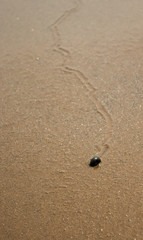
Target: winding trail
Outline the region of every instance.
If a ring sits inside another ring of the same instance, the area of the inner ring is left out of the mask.
[[[55,51],[62,55],[63,61],[59,68],[64,72],[66,72],[74,74],[80,82],[85,89],[89,98],[96,106],[96,110],[106,122],[106,124],[107,130],[105,134],[106,136],[101,146],[98,146],[99,151],[98,154],[99,156],[103,156],[109,148],[109,141],[111,140],[112,134],[112,120],[111,116],[102,104],[96,97],[95,94],[96,88],[91,84],[89,80],[84,74],[84,73],[77,69],[69,67],[66,64],[68,60],[71,60],[71,53],[66,49],[61,46],[62,44],[60,33],[58,27],[64,21],[72,14],[78,10],[80,8],[81,4],[81,0],[76,1],[76,2],[74,7],[70,9],[65,11],[57,20],[49,26],[49,30],[52,32],[53,40],[54,40],[53,51]]]

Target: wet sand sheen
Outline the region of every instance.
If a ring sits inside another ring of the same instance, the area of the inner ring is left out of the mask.
[[[1,2],[5,13],[1,16],[11,19],[13,32],[9,31],[10,21],[5,31],[4,36],[1,40],[1,64],[0,71],[2,87],[1,92],[1,166],[1,200],[2,222],[0,231],[2,239],[34,239],[39,240],[82,239],[142,239],[141,231],[142,225],[141,219],[142,205],[142,150],[143,131],[142,125],[143,61],[143,51],[139,39],[143,36],[139,33],[142,23],[142,17],[139,13],[139,6],[143,6],[141,1],[131,3],[127,1],[126,3],[130,10],[123,12],[124,2],[116,3],[103,1],[102,3],[90,1],[65,2],[49,1],[39,5],[38,2],[23,3],[9,2]],[[88,166],[90,159],[96,154],[102,157],[102,164],[100,168],[94,169]],[[117,41],[114,25],[110,25],[110,29],[107,28],[108,22],[112,22],[117,12],[116,22],[121,34]],[[25,42],[18,37],[19,27],[17,23],[24,27],[20,32]],[[36,9],[36,16],[31,16],[30,11]],[[15,44],[8,42],[13,34]],[[130,32],[123,34],[129,23]],[[30,25],[33,36],[27,32]],[[126,22],[122,23],[124,19],[131,19],[130,23]],[[106,33],[105,39],[102,38],[102,32]],[[29,21],[28,25],[23,12]],[[36,27],[31,28],[31,23]],[[6,10],[9,3],[9,11]],[[4,39],[5,35],[10,37]],[[77,39],[77,46],[74,44]],[[90,17],[85,19],[86,15]]]

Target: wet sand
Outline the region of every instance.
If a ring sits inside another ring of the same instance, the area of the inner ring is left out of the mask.
[[[143,37],[143,4],[142,0],[130,1],[84,0],[78,1],[52,0],[34,1],[2,0],[0,10],[1,19],[0,26],[0,82],[1,90],[0,99],[1,104],[0,125],[0,196],[1,202],[0,209],[1,213],[0,234],[0,240],[89,240],[142,240],[143,186],[142,178],[143,174],[143,49],[142,41]],[[100,156],[102,160],[100,167],[94,169],[88,166],[90,159],[96,154]]]

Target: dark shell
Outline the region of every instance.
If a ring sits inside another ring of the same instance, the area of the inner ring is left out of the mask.
[[[101,160],[98,156],[94,156],[90,161],[89,166],[92,167],[98,166],[101,161]]]

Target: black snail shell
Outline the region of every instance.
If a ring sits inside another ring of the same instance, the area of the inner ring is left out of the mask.
[[[101,164],[101,160],[98,156],[94,156],[90,161],[89,166],[91,167],[95,167],[99,165],[100,162]]]

